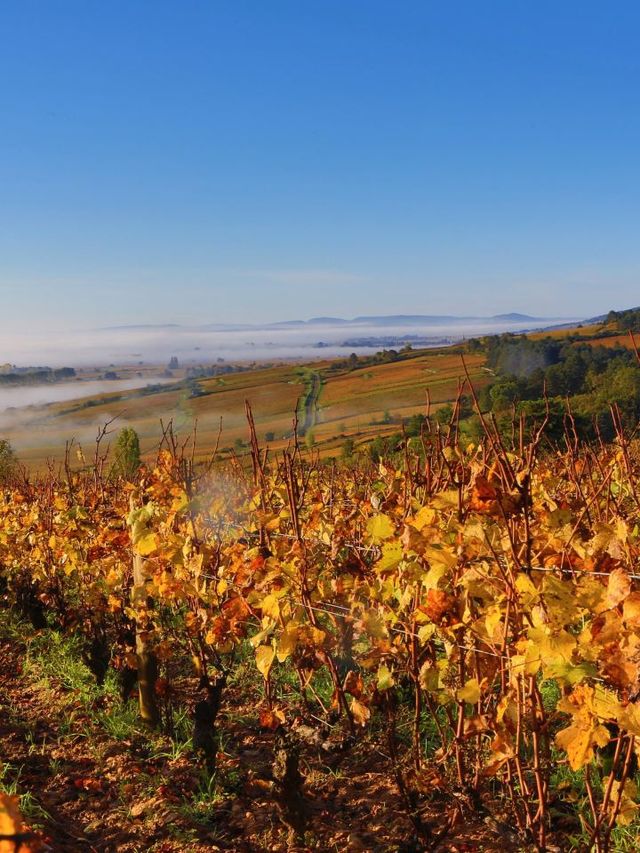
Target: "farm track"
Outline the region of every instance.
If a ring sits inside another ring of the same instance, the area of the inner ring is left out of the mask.
[[[322,387],[322,380],[319,373],[314,372],[311,378],[310,387],[304,399],[304,414],[305,418],[300,435],[304,435],[315,426],[316,422],[318,401]]]

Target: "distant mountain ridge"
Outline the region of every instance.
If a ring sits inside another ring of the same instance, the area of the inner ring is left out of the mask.
[[[134,324],[118,326],[103,327],[98,331],[129,330],[150,331],[168,329],[197,329],[203,331],[234,331],[268,329],[287,329],[336,326],[398,327],[442,326],[460,323],[472,323],[503,324],[508,323],[548,324],[554,322],[584,322],[584,317],[556,318],[544,318],[516,312],[488,316],[466,315],[462,316],[450,315],[401,314],[395,315],[361,315],[350,319],[325,316],[313,317],[307,320],[298,319],[277,321],[262,324],[250,323],[210,323],[194,326],[186,326],[178,324]]]
[[[330,317],[316,317],[306,320],[280,321],[268,324],[267,328],[292,327],[303,327],[311,325],[365,325],[377,327],[398,326],[410,326],[423,325],[436,326],[462,322],[513,323],[547,323],[554,319],[565,319],[563,318],[544,318],[513,312],[486,317],[474,316],[404,314],[396,315],[361,315],[350,319]]]

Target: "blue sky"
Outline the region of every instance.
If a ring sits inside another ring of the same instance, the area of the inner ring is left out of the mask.
[[[310,316],[397,313],[489,314],[514,310],[543,315],[583,315],[640,304],[640,52],[640,6],[635,2],[392,0],[171,0],[6,0],[1,8],[0,101],[0,331],[141,322],[268,321]]]

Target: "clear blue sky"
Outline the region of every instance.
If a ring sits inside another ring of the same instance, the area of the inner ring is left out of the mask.
[[[136,322],[255,321],[366,313],[492,313],[516,310],[545,315],[587,314],[640,304],[640,5],[636,2],[392,0],[6,0],[2,5],[0,65],[0,330]]]

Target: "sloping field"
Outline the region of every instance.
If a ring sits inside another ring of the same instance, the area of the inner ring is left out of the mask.
[[[601,338],[595,338],[586,342],[593,346],[601,346],[609,348],[618,347],[633,348],[632,339],[628,333],[622,333],[613,336]],[[636,335],[636,345],[640,344],[640,339],[638,335]]]
[[[527,337],[533,340],[537,340],[547,338],[561,339],[570,336],[578,336],[586,338],[590,338],[608,328],[604,324],[598,323],[589,325],[580,325],[546,330],[527,334]]]
[[[204,456],[215,447],[222,419],[223,431],[219,445],[232,447],[237,439],[246,439],[245,398],[253,404],[260,439],[273,431],[278,439],[291,430],[292,420],[298,398],[304,394],[304,382],[293,366],[280,367],[229,374],[218,378],[199,380],[197,397],[188,389],[175,387],[150,394],[131,392],[124,394],[105,394],[16,412],[1,433],[16,449],[22,462],[41,469],[49,457],[58,460],[63,458],[66,441],[72,439],[81,444],[86,457],[94,453],[96,435],[101,425],[115,417],[111,429],[117,430],[123,426],[133,426],[139,434],[143,454],[153,454],[161,437],[161,419],[166,425],[170,420],[181,436],[186,437],[197,421],[198,447]]]
[[[458,348],[421,351],[391,363],[375,364],[337,373],[329,360],[305,366],[288,364],[250,370],[197,381],[191,388],[173,386],[150,393],[142,391],[103,394],[32,409],[3,430],[3,436],[9,439],[23,462],[41,469],[49,458],[62,460],[66,441],[73,439],[83,447],[85,458],[94,455],[96,434],[102,425],[114,417],[113,430],[132,425],[140,436],[143,455],[154,455],[161,435],[160,421],[166,424],[171,420],[181,436],[186,437],[197,421],[198,451],[203,458],[215,448],[222,421],[220,447],[223,452],[244,452],[241,443],[247,440],[245,401],[251,402],[259,437],[276,449],[290,441],[294,412],[298,409],[300,426],[309,427],[308,444],[316,443],[323,454],[337,452],[347,434],[365,440],[379,433],[396,430],[401,419],[425,410],[427,389],[431,398],[433,410],[454,399],[464,371]],[[466,355],[466,362],[475,386],[480,387],[490,379],[481,355]]]
[[[351,426],[358,421],[366,423],[372,420],[383,421],[385,413],[395,420],[426,410],[427,390],[434,410],[443,404],[455,399],[459,382],[464,379],[464,369],[459,351],[438,350],[425,352],[419,356],[396,362],[361,368],[329,379],[323,388],[320,398],[319,425],[316,431],[319,436],[336,430],[338,424],[346,423]],[[483,367],[485,358],[481,355],[465,355],[465,361],[475,387],[480,387],[488,382],[489,374]]]
[[[633,348],[632,339],[628,332],[618,333],[614,324],[599,323],[586,326],[578,326],[560,329],[552,329],[547,331],[528,334],[527,337],[533,340],[539,340],[545,338],[552,338],[560,340],[569,337],[581,339],[575,341],[575,345],[587,343],[593,346],[600,346],[610,348],[619,346],[627,348]],[[600,337],[604,333],[608,333],[607,337]],[[636,344],[638,344],[638,338],[636,334]]]

